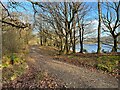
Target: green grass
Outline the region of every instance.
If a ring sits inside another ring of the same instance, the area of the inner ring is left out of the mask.
[[[68,58],[71,59],[76,58],[76,57],[72,55],[68,55]]]
[[[119,69],[118,64],[120,60],[120,56],[102,56],[97,59],[97,63],[96,67],[99,69],[110,72],[111,73],[115,71],[117,69]],[[117,73],[116,71],[115,73]]]
[[[71,55],[66,56],[70,59],[74,59],[80,62],[86,63],[91,66],[96,66],[97,69],[105,71],[112,73],[117,73],[117,70],[120,69],[120,66],[119,68],[118,64],[120,61],[120,56],[113,56],[115,55],[107,56],[93,57],[86,57],[88,58],[84,57]]]

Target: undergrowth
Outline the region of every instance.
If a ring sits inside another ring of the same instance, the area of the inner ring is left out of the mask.
[[[118,64],[120,61],[120,56],[102,56],[98,58],[97,61],[96,67],[99,69],[104,70],[102,71],[107,71],[108,72],[117,74],[118,72],[117,73],[118,69],[120,69],[118,65]]]
[[[12,66],[10,63],[10,56],[5,55],[7,56],[3,56],[2,63],[2,67],[1,65],[2,71],[2,78],[3,78],[2,82],[5,83],[6,83],[15,79],[23,74],[28,67],[28,65],[26,63],[24,58],[26,58],[24,56],[19,54],[20,55],[14,54],[14,63]]]

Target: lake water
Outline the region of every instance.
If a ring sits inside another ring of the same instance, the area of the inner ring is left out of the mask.
[[[83,45],[84,49],[88,50],[87,51],[87,52],[92,53],[93,52],[97,52],[97,44],[96,43],[94,44],[85,44]],[[111,46],[106,45],[102,44],[101,50],[105,49],[104,50],[104,51],[111,52],[112,48]],[[78,43],[76,46],[76,52],[79,52],[80,50],[80,45]],[[119,50],[118,48],[118,52],[120,52],[120,49]],[[120,47],[120,46],[119,44],[119,49]]]

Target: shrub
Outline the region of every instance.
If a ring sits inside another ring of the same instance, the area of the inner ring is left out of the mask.
[[[83,49],[83,52],[87,53],[88,51],[85,49]]]

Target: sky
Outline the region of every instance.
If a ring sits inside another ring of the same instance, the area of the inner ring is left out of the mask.
[[[90,12],[88,17],[91,18],[93,24],[94,24],[94,27],[92,28],[97,29],[98,26],[98,20],[97,19],[98,19],[97,2],[86,2],[86,4],[87,4],[92,7],[91,11]],[[27,15],[31,15],[30,19],[31,19],[31,22],[33,20],[33,14],[34,14],[34,11],[32,7],[31,3],[28,2],[20,2],[21,3],[21,6],[24,6],[24,8],[21,8],[21,7],[17,7],[17,10],[18,12],[21,12]],[[102,7],[102,13],[105,13],[106,12],[106,9]],[[10,11],[17,11],[15,9],[12,8],[9,9]],[[102,33],[102,36],[106,36],[107,35],[106,33]],[[5,1],[7,1],[7,0],[4,0],[4,4],[7,4],[7,2],[5,2]],[[90,1],[90,0],[87,0]],[[24,8],[26,8],[24,9]],[[27,9],[25,10],[25,9]],[[97,36],[97,35],[96,36]]]
[[[35,0],[33,1],[44,2],[66,2],[64,1],[69,2],[73,1],[76,2],[97,2],[99,0]],[[111,1],[118,2],[120,0],[100,0],[103,2]],[[26,0],[15,0],[13,1],[22,2],[26,2]],[[0,1],[4,2],[8,2],[8,0],[0,0]]]

